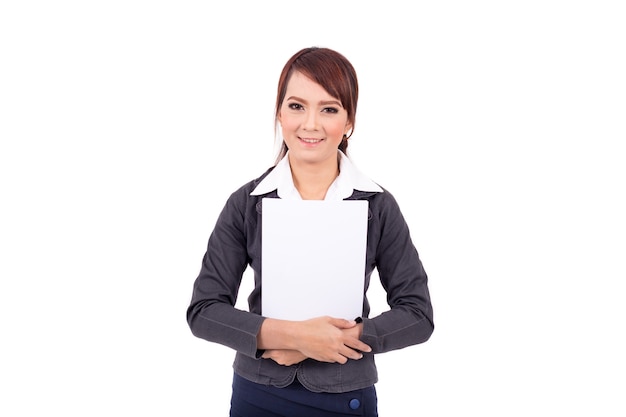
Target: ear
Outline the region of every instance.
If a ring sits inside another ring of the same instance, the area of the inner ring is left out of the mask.
[[[345,135],[347,139],[349,139],[352,133],[352,124],[349,122],[347,122],[344,131],[344,137]]]

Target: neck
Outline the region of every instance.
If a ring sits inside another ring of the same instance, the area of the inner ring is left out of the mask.
[[[303,200],[323,200],[330,186],[339,174],[339,165],[338,160],[333,159],[321,166],[320,164],[308,164],[290,160],[290,164],[292,176],[294,184]]]

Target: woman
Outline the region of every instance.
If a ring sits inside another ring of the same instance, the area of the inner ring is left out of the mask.
[[[343,55],[326,48],[306,48],[296,53],[286,64],[279,79],[275,119],[282,132],[283,143],[276,165],[232,194],[220,215],[210,237],[200,273],[195,282],[187,317],[192,333],[198,337],[230,347],[236,351],[230,416],[308,416],[377,415],[375,354],[402,348],[427,341],[433,331],[433,315],[425,272],[409,234],[408,227],[392,195],[364,176],[354,167],[346,155],[349,139],[354,129],[358,95],[357,77],[353,67]],[[352,321],[328,316],[302,321],[290,321],[263,317],[261,302],[261,198],[331,200],[366,200],[369,205],[365,275],[365,293],[375,267],[386,291],[390,310],[376,317],[369,318],[369,304],[365,295],[362,317]],[[255,286],[249,297],[249,312],[234,309],[242,276],[248,265],[255,271]]]

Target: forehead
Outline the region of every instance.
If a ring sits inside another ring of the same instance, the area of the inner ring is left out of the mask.
[[[310,98],[314,98],[328,100],[337,98],[330,95],[322,86],[299,71],[295,71],[291,76],[287,84],[286,93],[286,97],[288,98],[293,95],[303,98],[309,97]]]

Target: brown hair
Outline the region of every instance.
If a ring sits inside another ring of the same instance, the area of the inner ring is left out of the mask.
[[[344,137],[340,144],[338,149],[345,153],[348,146],[348,139],[354,130],[358,96],[358,83],[355,70],[351,63],[341,54],[328,48],[310,47],[301,50],[292,56],[285,65],[280,75],[277,92],[275,115],[275,126],[278,126],[278,115],[286,94],[287,86],[292,74],[297,71],[301,73],[320,85],[332,96],[340,101],[342,105],[347,112],[348,120],[352,127],[349,135]],[[288,149],[286,144],[283,140],[276,162],[277,163],[284,157]]]

